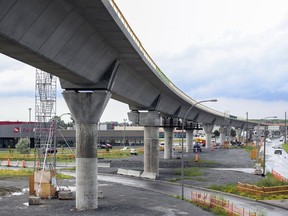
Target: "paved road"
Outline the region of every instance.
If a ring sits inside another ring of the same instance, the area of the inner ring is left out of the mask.
[[[245,210],[250,210],[251,212],[266,213],[267,216],[279,216],[288,215],[288,210],[281,208],[265,203],[254,201],[250,199],[243,199],[243,198],[227,194],[220,193],[205,189],[202,188],[184,187],[184,194],[185,198],[191,200],[191,196],[192,192],[204,193],[216,195],[235,204],[240,208],[245,208]],[[97,177],[101,181],[107,182],[111,182],[134,188],[144,189],[163,194],[175,196],[181,196],[181,186],[176,184],[166,183],[168,182],[145,180],[136,178],[132,178],[118,175],[113,175],[101,174]],[[73,172],[72,175],[76,175]],[[72,173],[65,173],[68,174]]]
[[[280,141],[280,139],[272,139],[271,142],[266,143],[266,171],[272,172],[272,170],[274,170],[278,173],[282,175],[284,177],[288,179],[288,168],[287,170],[288,164],[288,155],[283,149],[282,151],[282,155],[276,154],[274,154],[274,150],[276,149],[272,146],[277,146],[282,145],[283,141]],[[263,156],[263,144],[260,150]]]
[[[184,195],[186,199],[191,199],[191,194],[193,190],[193,192],[218,194],[220,197],[230,201],[237,205],[239,207],[247,209],[247,210],[256,211],[256,212],[260,210],[270,216],[279,216],[288,215],[288,210],[284,209],[248,199],[245,199],[225,194],[212,192],[208,190],[198,188],[184,187]],[[181,186],[164,182],[155,181],[151,181],[141,180],[133,178],[127,178],[122,176],[108,175],[100,175],[98,180],[109,182],[113,182],[122,184],[126,186],[141,188],[151,190],[153,191],[170,195],[181,195]]]
[[[103,191],[104,197],[103,199],[99,199],[99,208],[95,210],[79,212],[80,211],[75,210],[75,200],[60,200],[56,199],[46,200],[42,200],[42,204],[39,206],[27,206],[28,198],[28,192],[20,193],[13,195],[0,198],[0,215],[3,216],[48,216],[65,216],[82,215],[88,216],[92,215],[103,216],[181,216],[185,215],[206,216],[210,216],[214,215],[190,203],[158,192],[141,188],[126,186],[122,184],[111,182],[103,181],[99,180],[99,188]],[[59,182],[60,185],[64,186],[68,186],[72,189],[75,188],[75,178],[64,182]],[[16,180],[12,182],[17,185],[26,183],[26,188],[28,188],[28,180],[23,180],[20,182],[15,182]],[[9,180],[0,179],[0,185],[6,184],[10,184]]]

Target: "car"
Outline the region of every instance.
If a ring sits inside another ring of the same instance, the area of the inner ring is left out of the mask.
[[[133,148],[131,148],[130,153],[130,155],[137,155],[137,150]]]
[[[98,143],[98,148],[103,149],[107,149],[108,148],[106,144],[100,143],[99,145]]]
[[[129,150],[132,148],[130,147],[126,147],[128,146],[124,147],[121,149],[120,150],[120,151],[124,151]]]
[[[282,155],[282,149],[275,149],[274,152],[274,154]]]
[[[48,149],[44,148],[43,151],[43,153],[44,155],[47,151],[48,154],[54,154],[54,152],[57,153],[58,152],[57,148],[51,147],[47,148]]]
[[[108,143],[107,143],[106,142],[106,146],[111,149],[114,147],[110,144]]]

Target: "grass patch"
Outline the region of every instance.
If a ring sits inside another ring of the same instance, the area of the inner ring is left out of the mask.
[[[35,160],[34,149],[32,149],[30,154],[21,154],[14,149],[9,151],[8,148],[7,150],[1,151],[0,154],[0,161],[6,161],[9,159],[12,161],[23,161],[21,160],[29,161],[33,161]],[[130,153],[130,149],[126,150],[127,151],[122,151],[118,149],[109,149],[109,151],[106,151],[106,149],[99,149],[97,150],[98,158],[112,159],[113,158],[126,158],[131,157]],[[73,162],[75,161],[75,157],[73,153],[68,149],[63,150],[62,148],[58,148],[58,152],[56,155],[56,161],[59,162]],[[47,157],[47,161],[53,161],[54,159],[54,154],[48,154]],[[142,154],[144,153],[144,149],[142,148],[138,148],[137,151],[138,154]],[[44,159],[44,155],[42,155],[43,157]]]
[[[286,151],[287,154],[288,152],[288,144],[282,144],[282,148]]]
[[[203,173],[200,168],[196,167],[190,167],[188,168],[184,168],[183,170],[184,174],[183,172],[184,177],[194,177],[203,176]],[[178,169],[175,171],[175,175],[181,175],[181,169]]]
[[[14,170],[0,170],[0,176],[3,177],[21,176],[29,176],[33,175],[34,170],[33,169],[29,169],[23,168],[22,169]]]
[[[57,173],[56,176],[57,179],[69,179],[73,178],[73,176],[67,175],[61,173]]]
[[[236,194],[240,195],[239,194],[237,190],[237,184],[228,184],[226,185],[212,185],[208,188],[215,190],[224,192],[229,193]]]
[[[197,180],[202,181],[201,175],[202,176],[204,175],[201,169],[202,168],[196,167],[190,167],[188,168],[184,168],[183,171],[183,179],[186,180]],[[176,168],[175,175],[181,176],[179,175],[181,175],[181,168],[177,169]],[[176,182],[181,181],[181,179],[180,177],[178,178],[174,178],[169,181],[171,182]]]
[[[250,146],[245,146],[245,150],[248,152],[250,152],[256,147]]]
[[[34,170],[29,168],[21,168],[23,169],[13,170],[0,170],[0,177],[13,177],[28,176],[32,176],[34,174]],[[68,179],[73,178],[72,176],[63,174],[61,173],[57,173],[56,176],[57,179]]]
[[[272,174],[268,173],[265,178],[264,178],[261,180],[257,182],[256,183],[255,185],[259,187],[270,187],[277,186],[288,185],[288,183],[283,181],[277,180]]]

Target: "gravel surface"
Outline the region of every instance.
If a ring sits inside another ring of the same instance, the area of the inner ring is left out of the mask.
[[[201,153],[198,153],[198,162],[195,162],[195,153],[184,153],[184,167],[197,167],[202,172],[201,176],[192,177],[188,180],[184,180],[184,184],[201,187],[208,187],[212,185],[221,185],[235,183],[239,181],[244,183],[252,183],[260,180],[262,177],[258,175],[254,175],[253,173],[247,173],[237,170],[240,168],[247,168],[247,171],[254,167],[255,161],[252,161],[249,157],[249,153],[244,149],[240,148],[236,149],[215,149],[213,152],[207,149],[203,149]],[[134,170],[143,171],[143,154],[125,159],[103,160],[103,162],[109,162],[112,167],[108,170],[105,168],[99,168],[99,172],[103,172],[107,173],[116,174],[118,168],[130,169]],[[177,170],[179,171],[181,167],[181,159],[163,160],[163,152],[160,152],[159,169],[159,180],[168,181],[178,180],[181,176],[175,174]],[[181,157],[181,152],[174,153],[174,157]],[[236,170],[225,170],[225,168],[233,168]],[[222,170],[218,170],[215,168],[222,168]]]

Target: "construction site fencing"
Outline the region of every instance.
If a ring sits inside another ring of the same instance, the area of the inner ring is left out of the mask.
[[[207,206],[212,208],[216,208],[216,207],[220,208],[226,212],[231,216],[257,216],[257,212],[255,211],[251,211],[241,207],[239,207],[235,204],[233,202],[229,202],[229,200],[226,200],[217,196],[206,193],[192,192],[192,199],[191,199],[194,203]]]
[[[281,181],[288,182],[288,179],[284,177],[284,176],[277,172],[273,169],[272,171],[272,175],[277,179]]]

